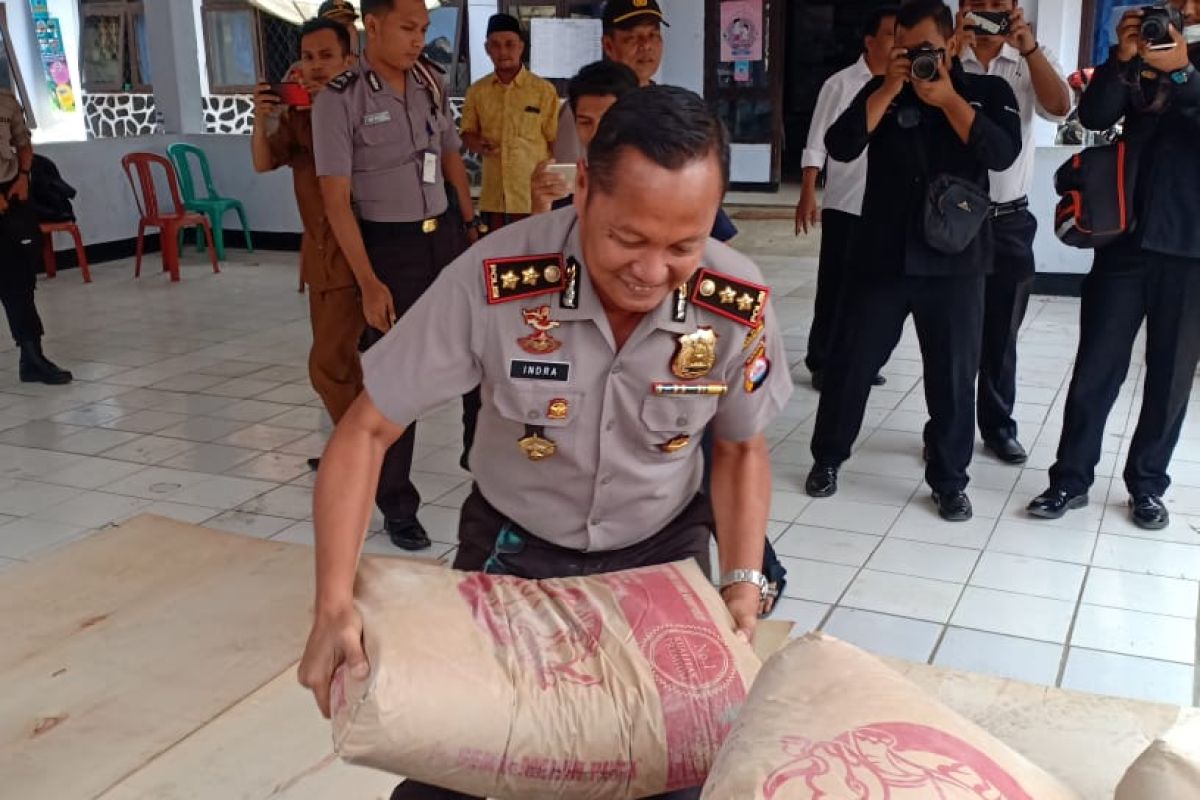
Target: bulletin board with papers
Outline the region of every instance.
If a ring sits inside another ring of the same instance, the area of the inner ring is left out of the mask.
[[[568,19],[534,18],[530,23],[531,71],[541,77],[549,79],[568,79],[574,76],[583,66],[602,59],[602,22],[598,19]]]

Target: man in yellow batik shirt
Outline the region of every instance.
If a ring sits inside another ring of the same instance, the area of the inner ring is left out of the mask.
[[[485,223],[491,231],[529,215],[531,211],[530,180],[535,167],[550,156],[557,133],[559,102],[556,89],[551,83],[530,73],[521,63],[525,48],[518,20],[509,14],[496,14],[489,19],[485,48],[496,70],[472,85],[467,91],[461,125],[461,137],[467,148],[483,156],[483,184],[479,204]]]

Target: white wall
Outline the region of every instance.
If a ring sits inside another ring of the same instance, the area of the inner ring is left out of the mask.
[[[34,144],[50,141],[82,141],[86,136],[82,102],[81,75],[78,58],[79,15],[76,0],[48,0],[48,11],[58,18],[64,41],[64,50],[69,66],[76,104],[76,111],[72,113],[59,111],[53,107],[46,84],[34,30],[30,5],[27,0],[10,0],[4,5],[14,53],[21,71],[38,127],[34,131]]]
[[[1081,149],[1076,147],[1039,147],[1036,153],[1034,184],[1029,196],[1031,212],[1036,216],[1039,225],[1034,249],[1038,272],[1084,274],[1090,270],[1092,261],[1092,251],[1067,247],[1056,238],[1054,230],[1055,208],[1059,198],[1054,189],[1054,174],[1063,163]]]
[[[703,95],[704,88],[704,3],[699,0],[660,0],[660,5],[670,26],[663,29],[664,39],[664,56],[658,79],[661,83],[683,87]]]

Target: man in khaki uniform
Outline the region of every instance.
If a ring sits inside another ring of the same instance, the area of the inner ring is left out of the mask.
[[[728,180],[728,138],[701,98],[680,88],[655,87],[628,93],[604,116],[581,173],[574,206],[507,226],[451,264],[425,296],[364,359],[366,390],[334,433],[318,475],[315,509],[318,560],[316,620],[299,673],[327,715],[331,674],[340,663],[365,678],[362,625],[351,599],[357,558],[369,519],[372,484],[382,452],[414,419],[480,383],[484,400],[471,465],[477,486],[463,506],[455,568],[536,578],[592,574],[694,558],[706,569],[714,519],[718,536],[722,592],[739,630],[751,636],[766,586],[761,567],[771,488],[769,453],[763,432],[793,391],[783,345],[759,270],[749,260],[707,236]],[[712,500],[699,493],[703,461],[698,439],[711,422],[716,434]],[[393,794],[393,800],[461,797],[432,787],[406,783]],[[666,794],[666,798],[697,798],[698,788]]]
[[[489,231],[531,214],[530,179],[536,166],[549,157],[557,132],[559,103],[556,89],[552,84],[528,71],[521,63],[524,45],[518,20],[507,14],[495,14],[489,21],[486,48],[496,70],[470,86],[466,94],[460,128],[464,145],[483,156],[480,208]]]
[[[33,160],[31,137],[23,109],[13,93],[0,90],[0,300],[4,307],[11,333],[19,349],[19,377],[21,381],[59,385],[71,382],[71,373],[58,367],[43,355],[41,344],[44,328],[35,304],[37,257],[41,235],[36,217],[29,203],[30,177]]]
[[[301,249],[301,278],[309,288],[310,321],[314,338],[309,358],[309,379],[335,424],[341,418],[363,388],[358,344],[366,325],[354,277],[326,218],[313,154],[312,107],[280,107],[280,98],[272,93],[269,83],[257,86],[255,123],[251,140],[254,165],[257,172],[267,172],[287,165],[292,168],[295,193],[304,228]],[[300,77],[311,96],[320,93],[331,78],[345,71],[353,59],[345,25],[328,18],[316,18],[305,23],[300,32],[301,53]],[[271,121],[278,123],[274,131],[267,132]]]

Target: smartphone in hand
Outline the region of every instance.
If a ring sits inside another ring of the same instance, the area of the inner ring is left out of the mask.
[[[271,92],[277,95],[283,104],[297,108],[309,108],[312,104],[312,99],[310,93],[301,84],[293,82],[271,83]]]

